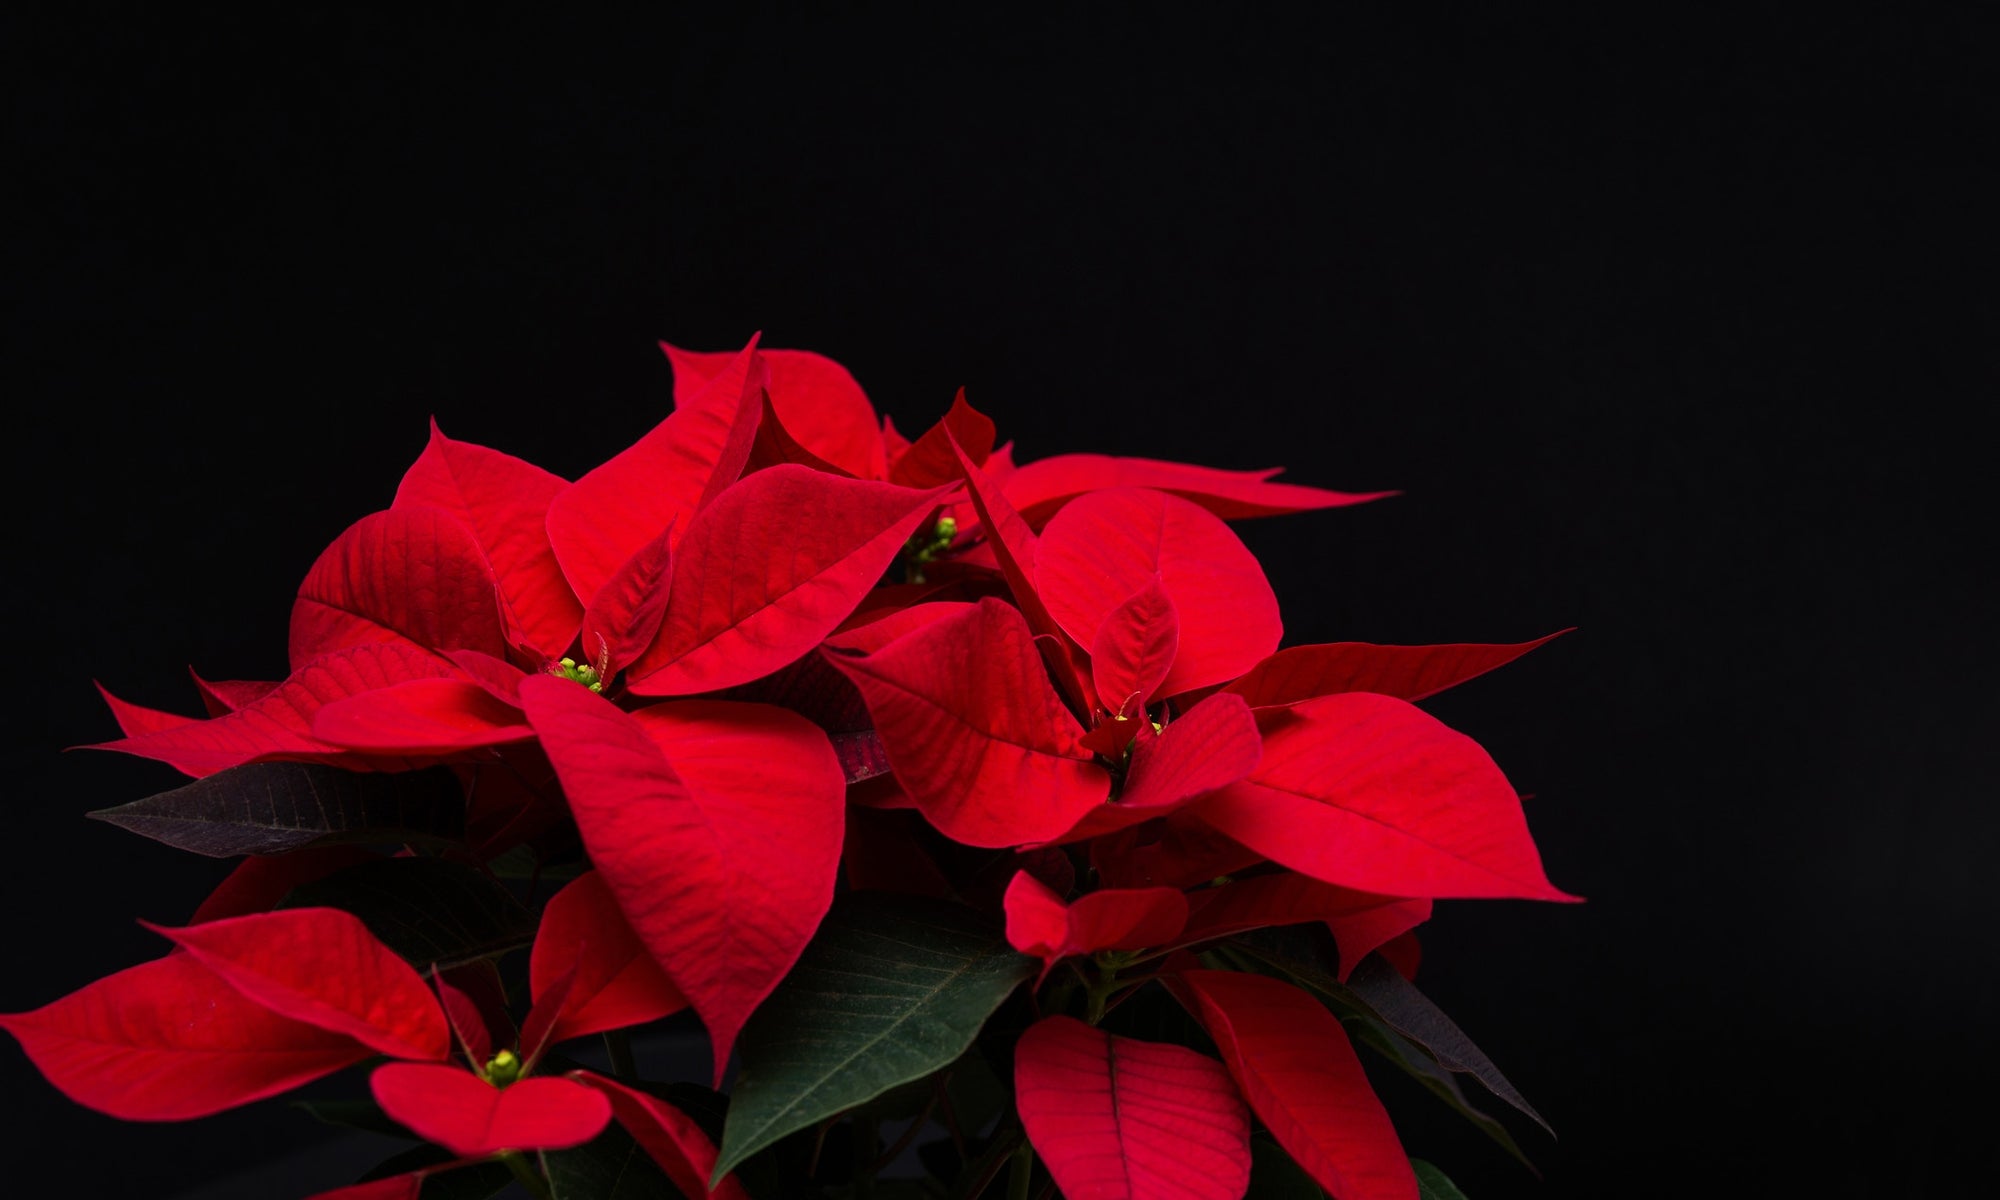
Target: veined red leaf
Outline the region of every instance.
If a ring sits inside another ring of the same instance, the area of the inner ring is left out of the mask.
[[[1179,619],[1173,604],[1159,575],[1154,575],[1110,611],[1098,628],[1089,651],[1095,691],[1106,712],[1114,716],[1143,717],[1147,705],[1154,699],[1174,662],[1179,639]]]
[[[1330,885],[1292,871],[1239,879],[1222,886],[1202,889],[1189,894],[1190,917],[1180,942],[1190,944],[1250,929],[1323,921],[1334,935],[1340,958],[1339,977],[1344,982],[1365,956],[1430,918],[1433,906],[1431,900],[1389,897]]]
[[[1200,970],[1179,975],[1178,984],[1197,1001],[1191,1007],[1215,1040],[1233,1078],[1254,1111],[1290,1156],[1330,1194],[1345,1200],[1418,1200],[1416,1178],[1389,1118],[1372,1089],[1338,1019],[1309,994],[1282,981],[1258,974]]]
[[[1251,711],[1238,697],[1217,695],[1202,701],[1157,733],[1143,716],[1127,723],[1138,725],[1130,751],[1123,790],[1116,801],[1096,807],[1061,838],[1066,842],[1095,837],[1172,812],[1202,796],[1243,779],[1255,769],[1262,752],[1262,737]]]
[[[946,489],[918,491],[881,483],[845,479],[786,464],[750,476],[695,518],[675,554],[671,603],[656,641],[627,671],[628,688],[640,695],[693,694],[744,683],[768,674],[810,652],[852,612]]]
[[[241,994],[277,1014],[350,1037],[386,1055],[441,1062],[451,1054],[451,1032],[444,1012],[418,972],[375,938],[358,918],[339,909],[304,907],[223,919],[177,929],[148,926],[173,941]]]
[[[519,708],[519,682],[527,672],[507,661],[477,651],[455,650],[444,654],[463,674],[465,678],[482,688],[495,699],[512,708]]]
[[[416,765],[405,759],[360,754],[318,739],[311,734],[313,716],[326,705],[345,697],[415,679],[447,677],[455,673],[447,662],[412,645],[394,642],[357,646],[325,655],[301,668],[265,696],[228,715],[91,746],[163,761],[191,776],[200,777],[249,762],[281,759],[336,764],[353,770],[404,770]]]
[[[1109,1035],[1067,1016],[1051,1016],[1030,1027],[1017,1044],[1014,1061],[1017,1104],[1026,1134],[1067,1200],[1240,1200],[1249,1184],[1249,1115],[1223,1065],[1188,1048]]]
[[[1529,642],[1508,645],[1460,644],[1409,646],[1338,643],[1297,646],[1278,651],[1223,689],[1242,696],[1253,707],[1283,705],[1342,692],[1371,692],[1416,702],[1511,662],[1570,630],[1563,630]]]
[[[234,680],[212,681],[204,679],[190,667],[189,673],[201,695],[209,717],[218,717],[246,706],[267,695],[281,685],[281,681],[246,681]]]
[[[1157,577],[1176,609],[1179,633],[1176,657],[1158,693],[1173,695],[1238,677],[1275,649],[1282,633],[1277,603],[1259,563],[1220,519],[1188,501],[1160,491],[1118,487],[1089,493],[1064,507],[1043,531],[1037,553],[1035,585],[1052,616],[1079,645],[1094,646],[1103,625],[1128,597]]]
[[[373,513],[348,528],[318,557],[301,586],[290,617],[289,658],[295,672],[314,659],[355,646],[391,642],[431,651],[469,648],[504,658],[510,645],[501,615],[498,585],[473,534],[449,512],[424,504]]]
[[[474,537],[498,585],[511,640],[524,643],[549,658],[560,656],[574,639],[583,610],[558,565],[546,531],[546,514],[553,499],[570,485],[562,478],[520,459],[486,447],[447,438],[433,419],[427,448],[401,480],[391,510],[427,505],[451,513]]]
[[[687,1007],[687,1001],[649,954],[630,927],[602,876],[593,870],[577,878],[552,897],[544,910],[530,960],[530,990],[537,1007],[548,998],[556,981],[565,974],[574,973],[549,1037],[556,1041],[648,1022]]]
[[[1042,979],[1060,958],[1106,950],[1137,950],[1168,944],[1180,933],[1188,918],[1188,902],[1181,892],[1172,888],[1104,889],[1084,895],[1071,904],[1027,871],[1016,872],[1003,899],[1008,942],[1017,950],[1043,959]]]
[[[1193,887],[1263,862],[1264,856],[1244,846],[1184,812],[1175,812],[1160,822],[1123,830],[1090,843],[1091,862],[1108,887],[1166,886],[1180,888]]]
[[[280,854],[247,856],[209,895],[186,922],[191,926],[227,918],[271,911],[295,887],[322,879],[338,870],[375,857],[375,853],[357,845],[332,845],[304,848]]]
[[[1051,688],[1023,616],[1006,603],[988,598],[967,611],[932,622],[866,657],[828,656],[861,690],[896,775],[929,821],[956,842],[990,848],[1053,840],[1108,794],[1111,777],[1076,744],[1083,731]]]
[[[658,634],[670,598],[672,559],[670,546],[677,525],[671,524],[657,537],[640,548],[599,589],[590,602],[582,623],[581,649],[587,663],[596,668],[603,679],[609,681],[642,654]]]
[[[1013,470],[1003,486],[1010,501],[1035,528],[1044,525],[1066,502],[1086,493],[1116,487],[1143,487],[1172,493],[1194,502],[1225,519],[1242,519],[1354,504],[1398,494],[1394,492],[1347,493],[1272,481],[1279,470],[1233,471],[1150,459],[1087,454],[1064,454],[1028,463]]]
[[[992,451],[996,430],[994,422],[969,404],[961,387],[946,415],[913,443],[892,465],[889,475],[890,481],[907,487],[930,488],[957,480],[960,474],[954,443],[975,466],[984,463]]]
[[[377,1068],[370,1076],[371,1091],[386,1114],[416,1134],[462,1157],[479,1157],[507,1150],[563,1149],[585,1143],[600,1133],[611,1118],[611,1107],[601,1092],[562,1077],[529,1077],[499,1089],[465,1069],[441,1064],[393,1063]]]
[[[742,1022],[791,967],[831,902],[843,831],[844,780],[826,736],[799,716],[770,706],[705,700],[663,704],[629,714],[572,682],[539,676],[522,683],[524,706],[562,782],[588,853],[639,939],[699,1014],[711,1035],[718,1080]]]
[[[786,429],[767,392],[763,398],[764,408],[746,470],[751,472],[787,463],[804,466],[814,470],[850,478],[859,476],[819,456],[800,442]],[[873,449],[879,454],[880,446],[878,439],[873,442]]]
[[[518,708],[498,700],[479,684],[455,679],[418,679],[336,700],[318,710],[312,718],[312,735],[321,741],[353,750],[408,756],[449,756],[476,749],[530,740],[534,737]]]
[[[211,1114],[291,1089],[371,1056],[372,1050],[354,1039],[281,1016],[243,996],[188,954],[175,954],[112,974],[40,1009],[0,1016],[0,1028],[13,1035],[47,1080],[76,1103],[125,1120],[182,1120]]]
[[[878,481],[887,477],[883,441],[877,428],[874,408],[846,368],[831,359],[810,351],[767,349],[760,352],[769,367],[768,398],[782,425],[782,432],[806,451],[853,477]],[[676,405],[689,403],[707,382],[728,368],[735,354],[691,352],[660,342],[673,367]]]
[[[1371,693],[1343,693],[1306,701],[1259,719],[1265,734],[1264,758],[1250,777],[1203,800],[1189,811],[1229,836],[1281,864],[1326,882],[1387,895],[1414,897],[1573,900],[1547,881],[1515,791],[1481,747],[1404,701]]]
[[[767,372],[753,339],[700,390],[677,405],[674,412],[630,447],[582,477],[550,502],[546,526],[555,555],[575,594],[587,603],[637,551],[674,525],[683,537],[701,504],[737,478],[747,460]]]
[[[692,1119],[667,1102],[588,1071],[579,1071],[572,1076],[578,1083],[597,1089],[609,1100],[615,1118],[685,1195],[700,1200],[750,1200],[732,1173],[710,1189],[709,1180],[719,1154],[715,1145]]]
[[[93,681],[95,687],[111,711],[121,730],[130,739],[194,723],[199,719],[149,708],[119,699],[101,684]]]

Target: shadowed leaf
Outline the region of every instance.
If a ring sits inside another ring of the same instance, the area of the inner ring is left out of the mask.
[[[123,805],[91,812],[86,815],[177,848],[212,857],[279,853],[315,844],[453,839],[463,835],[464,800],[453,774],[442,768],[398,774],[361,774],[315,764],[280,762],[239,765],[175,789]]]
[[[529,944],[536,930],[535,917],[496,881],[464,864],[441,858],[385,858],[355,865],[291,891],[280,908],[319,906],[339,908],[355,915],[390,949],[419,968],[448,968]]]

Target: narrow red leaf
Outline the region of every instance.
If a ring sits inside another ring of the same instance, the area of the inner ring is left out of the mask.
[[[1237,696],[1217,695],[1204,700],[1157,733],[1143,717],[1126,723],[1138,726],[1131,748],[1123,788],[1116,801],[1096,807],[1060,839],[1066,842],[1099,836],[1176,810],[1206,794],[1242,780],[1254,770],[1262,754],[1262,737],[1252,712]]]
[[[801,443],[786,429],[767,392],[763,398],[764,410],[758,426],[752,451],[746,470],[755,471],[787,463],[849,478],[861,477],[821,457]],[[872,448],[879,456],[880,448],[879,439],[874,439]]]
[[[590,1141],[609,1123],[612,1108],[601,1092],[563,1077],[530,1077],[499,1089],[460,1067],[439,1064],[393,1063],[377,1068],[370,1076],[371,1090],[385,1114],[420,1136],[462,1157],[478,1157],[509,1150],[566,1149]]]
[[[207,1115],[283,1092],[369,1057],[373,1051],[356,1040],[276,1014],[240,994],[189,954],[176,954],[114,973],[36,1011],[0,1015],[0,1028],[13,1035],[48,1081],[76,1103],[125,1120],[183,1120]]]
[[[1168,944],[1180,933],[1188,918],[1188,902],[1181,892],[1172,888],[1106,889],[1086,894],[1071,904],[1025,870],[1014,875],[1003,900],[1007,940],[1016,950],[1044,959],[1043,977],[1062,958],[1104,950],[1137,950]]]
[[[476,749],[530,740],[534,736],[517,707],[502,702],[477,683],[442,678],[414,680],[336,700],[313,714],[311,730],[313,737],[336,746],[373,753],[415,756],[449,756]]]
[[[1051,1016],[1030,1027],[1017,1044],[1014,1061],[1017,1104],[1026,1134],[1067,1200],[1240,1200],[1249,1184],[1249,1116],[1226,1069],[1216,1061],[1184,1047],[1108,1035],[1067,1016]]]
[[[301,586],[290,617],[289,654],[294,671],[322,655],[361,645],[388,642],[434,651],[469,648],[504,658],[510,644],[502,619],[496,580],[471,532],[447,511],[425,504],[373,513],[348,528],[318,557]]]
[[[1177,612],[1179,633],[1176,657],[1158,691],[1168,696],[1237,677],[1275,649],[1282,632],[1276,599],[1259,563],[1218,517],[1175,495],[1137,488],[1117,488],[1090,493],[1065,506],[1048,525],[1040,539],[1035,570],[1037,588],[1053,617],[1079,645],[1094,646],[1103,625],[1127,598],[1157,577]]]
[[[591,1072],[579,1070],[570,1077],[605,1094],[617,1120],[686,1196],[704,1200],[749,1200],[748,1195],[732,1173],[711,1189],[708,1184],[718,1157],[717,1147],[690,1117],[664,1101]]]
[[[449,1058],[452,1042],[446,1015],[419,973],[375,938],[357,917],[334,908],[297,908],[224,919],[176,929],[147,926],[169,938],[247,998],[280,1015],[342,1034],[393,1057],[438,1061]]]
[[[403,642],[357,646],[323,656],[301,668],[265,696],[226,716],[91,746],[163,761],[192,776],[201,777],[248,762],[275,760],[326,762],[357,770],[401,770],[416,765],[404,759],[365,755],[322,741],[311,734],[313,717],[323,706],[346,697],[414,679],[448,677],[455,673],[447,662]]]
[[[795,714],[766,705],[697,701],[656,705],[630,715],[576,684],[548,676],[523,681],[523,705],[562,781],[587,851],[638,938],[697,1011],[710,1032],[718,1081],[740,1025],[790,968],[830,905],[843,832],[844,781],[825,735]]]
[[[377,856],[361,846],[332,845],[305,848],[277,855],[246,857],[207,897],[188,920],[190,926],[227,918],[270,911],[294,888],[330,875],[335,871]]]
[[[889,477],[892,482],[908,487],[931,488],[959,479],[960,474],[954,443],[975,466],[984,463],[992,451],[996,430],[994,421],[970,406],[961,388],[946,415],[899,456],[890,470]]]
[[[645,1023],[687,1007],[687,1000],[671,982],[630,927],[602,876],[594,871],[582,875],[559,891],[545,907],[530,958],[530,991],[536,1005],[541,1007],[559,978],[574,973],[551,1029],[550,1038],[556,1041]]]
[[[111,711],[121,730],[129,738],[140,737],[194,723],[199,719],[145,707],[122,700],[114,695],[99,682],[92,682]]]
[[[189,673],[201,694],[206,709],[210,717],[218,717],[246,706],[267,695],[279,686],[282,681],[242,681],[236,680],[210,681],[201,677],[190,666]]]
[[[1231,471],[1179,463],[1091,454],[1066,454],[1021,465],[1005,480],[1006,495],[1033,526],[1041,527],[1069,500],[1089,492],[1115,487],[1143,487],[1173,493],[1198,504],[1226,520],[1257,517],[1354,504],[1395,495],[1395,492],[1346,493],[1271,481],[1277,470]]]
[[[1430,918],[1433,905],[1429,899],[1402,899],[1339,887],[1290,871],[1241,879],[1222,886],[1202,889],[1189,894],[1190,917],[1181,940],[1186,945],[1238,932],[1267,927],[1312,922],[1324,922],[1334,935],[1340,959],[1339,976],[1344,981],[1368,954]]]
[[[685,534],[703,501],[735,480],[747,460],[755,425],[745,432],[745,415],[761,415],[761,393],[767,373],[753,339],[729,364],[635,444],[584,476],[552,500],[545,525],[557,559],[575,594],[587,603],[632,555],[673,525]]]
[[[764,676],[810,652],[852,612],[946,489],[919,491],[887,484],[845,479],[786,464],[750,476],[695,518],[674,554],[672,599],[656,641],[627,671],[628,688],[640,695],[692,694],[737,685]]]
[[[1051,840],[1061,834],[1108,794],[1110,777],[1076,742],[1083,731],[1051,688],[1023,616],[1004,602],[987,598],[972,608],[930,623],[868,656],[851,658],[829,653],[827,658],[860,687],[895,774],[929,821],[956,842],[988,848]]]
[[[1192,1008],[1216,1042],[1232,1076],[1252,1108],[1284,1149],[1327,1192],[1344,1200],[1418,1200],[1417,1181],[1389,1117],[1371,1087],[1338,1019],[1308,994],[1281,980],[1248,973],[1196,970],[1180,976],[1178,982],[1197,1002]]]
[[[1258,707],[1290,704],[1324,695],[1348,692],[1371,692],[1416,702],[1511,662],[1571,630],[1564,630],[1520,644],[1460,644],[1408,646],[1339,643],[1298,646],[1278,651],[1224,688]]]
[[[581,646],[585,661],[607,682],[638,658],[655,639],[667,610],[670,595],[672,556],[670,548],[677,526],[671,523],[661,534],[640,548],[611,576],[590,601],[582,623]]]
[[[1095,691],[1106,712],[1113,716],[1140,717],[1161,688],[1175,659],[1179,638],[1179,617],[1159,575],[1154,575],[1112,609],[1100,625],[1089,649]]]
[[[874,408],[846,368],[831,359],[810,351],[767,349],[760,352],[769,365],[768,401],[781,422],[783,435],[804,450],[851,477],[879,480],[887,477],[883,440],[877,428]],[[736,354],[691,352],[660,342],[673,366],[676,405],[689,403],[706,383],[726,369]]]
[[[472,533],[499,587],[511,640],[525,643],[546,657],[559,657],[574,639],[583,610],[563,575],[546,532],[546,515],[553,499],[570,485],[562,478],[515,457],[481,446],[447,438],[433,419],[426,449],[400,482],[391,510],[427,505],[448,512]]]
[[[1548,883],[1515,792],[1483,748],[1404,701],[1370,693],[1345,693],[1310,700],[1259,718],[1265,733],[1264,758],[1248,779],[1212,795],[1190,810],[1203,821],[1275,861],[1329,883],[1392,896],[1575,900]]]
[[[445,1014],[457,1045],[467,1063],[475,1067],[482,1067],[491,1059],[493,1052],[493,1038],[481,1007],[471,995],[446,979],[434,966],[430,975],[440,1007]]]

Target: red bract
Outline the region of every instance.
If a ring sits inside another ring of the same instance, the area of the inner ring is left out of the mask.
[[[1044,959],[1042,979],[1061,958],[1104,950],[1137,950],[1165,944],[1180,933],[1188,918],[1188,901],[1177,889],[1163,888],[1125,890],[1109,889],[1087,894],[1071,904],[1026,871],[1015,874],[1004,897],[1008,941],[1016,950]]]
[[[611,1118],[611,1107],[599,1091],[561,1077],[528,1078],[500,1088],[459,1067],[396,1062],[379,1068],[369,1077],[372,1092],[385,1113],[417,1134],[463,1157],[480,1157],[507,1150],[567,1148],[584,1143],[599,1134]]]
[[[811,454],[854,478],[880,480],[887,477],[885,448],[874,409],[848,370],[832,360],[809,351],[766,349],[759,352],[769,366],[768,398],[786,436]],[[675,404],[682,408],[694,403],[713,379],[731,369],[737,354],[691,352],[660,342],[673,367]]]
[[[627,924],[602,876],[592,871],[575,880],[550,900],[544,911],[530,963],[530,990],[537,1004],[547,999],[560,987],[566,988],[549,1037],[558,1041],[600,1031],[638,1025],[683,1009],[688,1004]]]
[[[1190,944],[1248,930],[1307,922],[1323,922],[1334,935],[1340,958],[1339,978],[1346,979],[1363,958],[1430,918],[1433,906],[1430,900],[1389,897],[1333,886],[1289,871],[1247,878],[1193,892],[1189,898],[1190,915],[1179,941]]]
[[[1094,491],[1120,487],[1147,488],[1181,495],[1225,519],[1266,516],[1360,503],[1397,494],[1392,492],[1344,493],[1272,481],[1281,470],[1229,471],[1180,463],[1092,454],[1064,454],[1028,463],[1012,472],[1001,487],[1008,500],[1034,526],[1045,524],[1067,501]]]

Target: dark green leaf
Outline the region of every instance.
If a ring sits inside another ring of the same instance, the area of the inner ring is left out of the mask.
[[[1327,1200],[1326,1194],[1305,1170],[1299,1166],[1285,1150],[1267,1135],[1261,1134],[1252,1139],[1252,1173],[1246,1200]]]
[[[494,858],[488,864],[488,868],[499,878],[518,881],[537,880],[544,884],[557,884],[571,881],[589,869],[588,864],[581,861],[541,863],[533,847],[524,844],[516,846]]]
[[[87,814],[92,817],[175,847],[211,857],[275,854],[315,844],[455,840],[463,835],[464,798],[454,775],[444,767],[394,774],[349,772],[323,765],[281,762],[241,765],[148,798]]]
[[[1463,1192],[1434,1165],[1419,1159],[1412,1159],[1411,1163],[1418,1180],[1420,1200],[1467,1200]]]
[[[541,1156],[555,1200],[682,1200],[682,1194],[648,1154],[619,1124],[613,1122],[595,1139],[581,1147],[560,1151],[544,1151]]]
[[[1011,950],[999,930],[967,908],[936,901],[878,893],[855,893],[839,898],[795,967],[748,1023],[739,1042],[743,1066],[733,1094],[716,1177],[776,1140],[854,1107],[894,1087],[943,1068],[968,1049],[987,1018],[1033,971],[1034,961]]]
[[[502,1163],[489,1161],[443,1171],[423,1178],[420,1200],[487,1200],[512,1182],[512,1172]],[[368,1182],[439,1166],[453,1160],[453,1155],[435,1146],[420,1146],[399,1153],[385,1160],[362,1177],[358,1182]]]
[[[1472,1104],[1460,1086],[1457,1077],[1387,1026],[1372,1018],[1356,1018],[1346,1022],[1346,1028],[1355,1041],[1366,1044],[1404,1071],[1465,1118],[1532,1173],[1540,1174],[1507,1129],[1497,1120]]]
[[[372,933],[399,955],[422,969],[452,967],[528,944],[536,930],[536,918],[500,884],[471,866],[439,858],[403,857],[365,861],[293,890],[279,907],[330,906],[358,916]]]
[[[417,1136],[385,1114],[374,1101],[367,1099],[292,1100],[291,1106],[300,1109],[324,1124],[415,1140]]]

